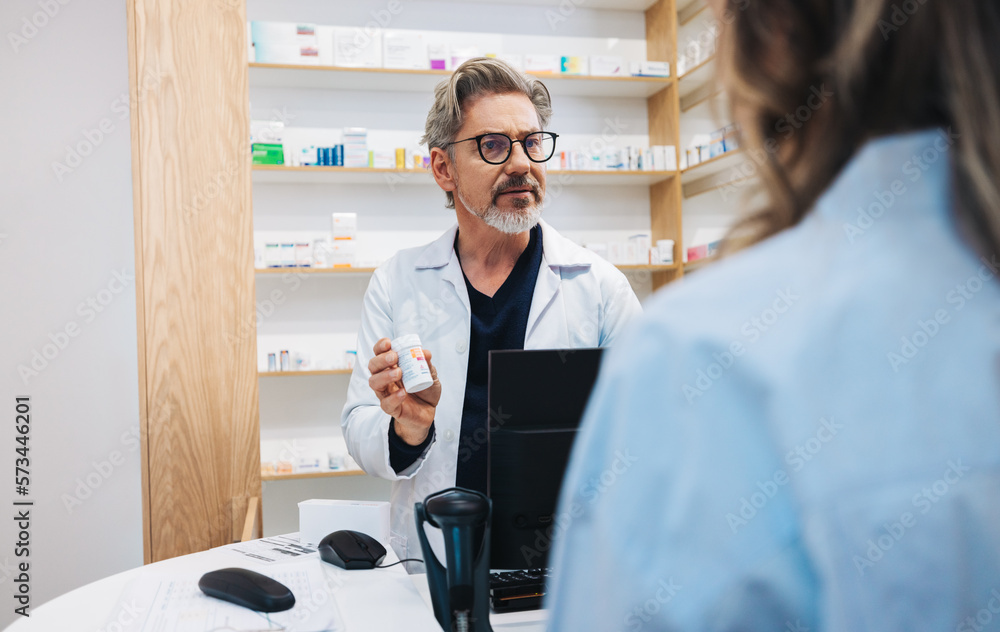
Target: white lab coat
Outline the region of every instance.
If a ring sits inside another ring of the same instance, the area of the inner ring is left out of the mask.
[[[421,557],[413,515],[414,504],[435,492],[455,485],[470,336],[470,305],[461,265],[454,251],[457,224],[430,245],[402,250],[374,272],[364,299],[358,342],[358,356],[341,422],[349,453],[367,473],[393,481],[391,497],[391,544],[400,558]],[[524,349],[599,347],[611,345],[633,318],[641,312],[640,305],[625,276],[602,258],[564,238],[541,221],[543,253],[528,317]],[[423,346],[431,351],[442,389],[435,419],[435,438],[421,458],[398,475],[390,466],[388,440],[390,416],[381,410],[377,396],[369,386],[369,364],[377,339],[418,333]]]

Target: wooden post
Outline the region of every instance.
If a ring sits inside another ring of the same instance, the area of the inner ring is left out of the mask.
[[[145,562],[152,562],[229,543],[232,539],[233,504],[241,504],[245,516],[248,499],[261,497],[250,155],[247,53],[245,5],[241,0],[127,0],[136,263]]]
[[[679,167],[680,121],[679,100],[677,82],[677,17],[675,0],[660,0],[645,11],[647,51],[647,57],[652,61],[668,61],[674,81],[668,86],[648,98],[647,103],[650,145],[674,145],[676,163]],[[683,249],[681,178],[678,174],[672,179],[650,186],[651,237],[654,244],[658,239],[672,239],[675,243],[674,260],[677,265],[676,270],[653,273],[653,289],[657,289],[683,275],[683,270],[681,265]]]

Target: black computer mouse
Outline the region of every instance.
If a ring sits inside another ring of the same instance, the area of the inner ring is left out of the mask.
[[[205,573],[199,581],[199,588],[207,595],[253,610],[263,612],[278,612],[288,610],[295,605],[295,596],[284,584],[262,574],[244,568],[226,568]]]
[[[368,535],[360,532],[348,530],[340,530],[332,533],[323,538],[318,547],[321,559],[326,562],[348,570],[359,570],[375,568],[386,557],[386,550],[380,542]]]

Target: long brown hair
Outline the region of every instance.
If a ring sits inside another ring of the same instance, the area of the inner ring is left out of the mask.
[[[955,208],[962,221],[977,234],[980,248],[1000,249],[1000,0],[727,0],[719,49],[720,80],[728,90],[735,119],[742,125],[744,145],[764,158],[759,170],[767,201],[764,207],[737,224],[730,236],[729,249],[757,242],[799,222],[858,149],[872,137],[936,127],[949,128],[958,136],[951,154]]]

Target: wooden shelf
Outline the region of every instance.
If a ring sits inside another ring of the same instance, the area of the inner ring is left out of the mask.
[[[681,178],[684,198],[689,198],[719,187],[746,179],[741,173],[735,170],[747,159],[743,151],[736,149],[683,170]]]
[[[688,94],[680,103],[680,108],[682,113],[686,113],[710,102],[714,99],[718,99],[724,95],[724,90],[719,86],[712,82],[699,89]]]
[[[697,99],[706,92],[714,89],[716,69],[716,60],[713,56],[690,68],[678,79],[678,91],[682,106],[692,100]]]
[[[255,183],[299,184],[304,183],[339,184],[380,184],[393,188],[398,185],[434,185],[435,181],[427,169],[387,169],[316,166],[297,167],[280,165],[253,165],[253,179]],[[563,185],[586,186],[650,186],[671,179],[678,174],[673,171],[566,171],[549,169],[546,177]]]
[[[266,371],[258,372],[258,377],[301,377],[316,376],[339,375],[350,375],[353,371],[350,369],[334,369],[330,370],[313,370],[291,371],[280,371],[270,372]]]
[[[299,184],[304,183],[339,184],[382,184],[392,188],[398,185],[427,185],[435,183],[429,171],[424,169],[390,169],[313,166],[298,167],[279,165],[252,165],[254,183],[261,183]]]
[[[687,24],[700,14],[709,8],[708,4],[703,0],[693,0],[686,3],[679,2],[677,7],[678,15],[678,26],[683,26]]]
[[[656,272],[677,270],[680,266],[676,264],[620,264],[615,266],[620,270],[625,271],[647,271]]]
[[[365,471],[360,470],[337,470],[333,471],[327,470],[321,471],[286,474],[261,474],[261,481],[274,481],[295,480],[325,478],[356,476],[363,476],[367,475]]]
[[[375,271],[375,267],[324,268],[302,267],[277,267],[273,268],[255,268],[255,273],[261,275],[307,274],[346,275],[369,274]]]
[[[692,270],[700,268],[704,266],[712,263],[718,260],[718,256],[714,255],[712,256],[706,257],[690,262],[685,262],[683,266],[685,270]]]
[[[743,152],[739,149],[735,149],[724,153],[708,160],[699,163],[682,170],[682,182],[686,183],[691,181],[695,178],[700,178],[715,173],[721,172],[732,166],[737,165],[743,161]]]
[[[452,71],[434,70],[415,70],[301,65],[289,64],[273,64],[249,62],[249,78],[251,86],[285,88],[293,87],[367,91],[414,92],[431,94],[438,83],[450,75]],[[551,93],[560,96],[622,97],[646,98],[673,84],[673,78],[620,76],[616,77],[602,77],[583,75],[568,75],[544,73],[529,73],[543,80]]]
[[[676,176],[678,172],[670,171],[574,171],[548,170],[547,175],[547,181],[556,180],[561,184],[584,186],[650,186],[670,179]]]

